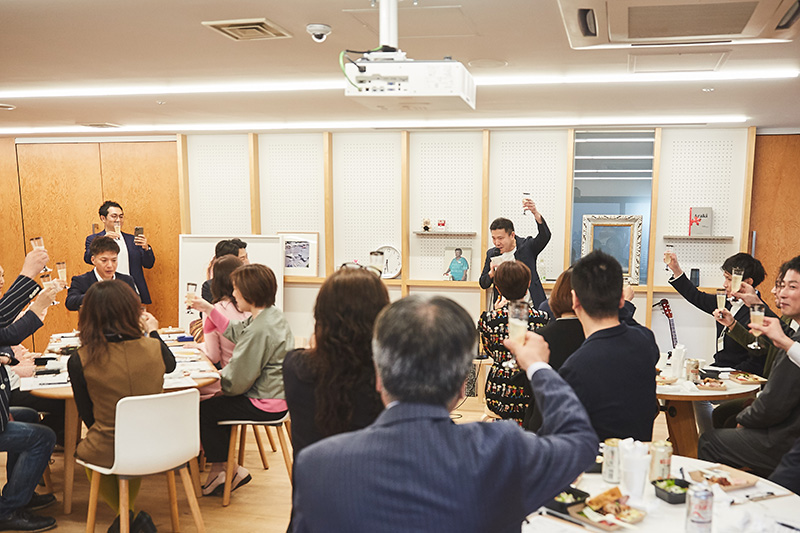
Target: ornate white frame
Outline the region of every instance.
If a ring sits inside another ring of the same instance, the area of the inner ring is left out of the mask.
[[[593,248],[595,227],[605,227],[612,226],[629,228],[630,234],[630,246],[627,265],[623,264],[622,259],[617,257],[623,268],[623,275],[630,285],[638,285],[640,272],[642,235],[643,215],[583,215],[582,222],[581,256],[584,256],[591,252]]]

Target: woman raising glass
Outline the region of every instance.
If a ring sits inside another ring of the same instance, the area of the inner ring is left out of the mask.
[[[175,370],[175,359],[168,347],[162,342],[157,333],[158,322],[150,313],[141,313],[141,302],[131,287],[122,281],[110,280],[94,283],[85,294],[78,318],[81,345],[76,354],[69,358],[68,369],[75,400],[80,416],[89,429],[84,439],[78,444],[76,454],[82,461],[108,468],[114,464],[114,430],[117,403],[123,397],[163,393],[164,374]],[[102,476],[100,483],[100,497],[119,514],[118,476]],[[147,512],[140,511],[131,522],[131,531],[149,533],[157,531]],[[137,478],[129,482],[129,505],[133,516],[134,503],[140,487],[141,479]],[[108,532],[120,531],[118,515]],[[100,474],[87,470],[89,477]]]
[[[203,495],[223,495],[230,433],[230,426],[219,426],[219,421],[232,419],[266,421],[278,420],[284,417],[287,411],[283,385],[282,368],[285,354],[294,344],[292,333],[283,313],[274,306],[277,282],[273,271],[265,265],[253,264],[240,267],[231,274],[233,289],[232,294],[240,310],[251,313],[251,317],[242,321],[231,320],[211,304],[201,298],[191,300],[191,307],[208,315],[203,329],[207,333],[216,331],[235,344],[231,359],[220,372],[220,382],[223,395],[204,400],[200,406],[200,422],[201,442],[208,462],[212,463],[206,483],[203,487]],[[249,482],[252,478],[247,470],[239,466],[231,482],[232,491]]]

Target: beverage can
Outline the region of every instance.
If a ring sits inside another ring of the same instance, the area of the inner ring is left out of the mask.
[[[685,529],[686,533],[711,533],[712,529],[713,503],[713,493],[705,482],[704,484],[693,484],[688,488],[687,495],[687,511]]]
[[[649,480],[652,481],[664,479],[668,479],[671,475],[671,458],[673,453],[672,444],[667,441],[662,440],[652,442],[650,447],[651,463],[650,467]]]
[[[619,444],[620,439],[616,438],[605,439],[604,446],[602,472],[602,480],[608,483],[620,483],[621,477],[621,468]]]
[[[687,359],[685,364],[686,380],[690,382],[694,382],[699,381],[699,375],[700,361],[697,359]]]

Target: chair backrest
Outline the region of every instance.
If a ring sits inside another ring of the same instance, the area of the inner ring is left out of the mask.
[[[115,438],[115,462],[112,468],[114,474],[136,476],[163,472],[177,467],[198,455],[200,446],[199,431],[199,393],[195,388],[181,391],[160,394],[126,397],[120,400],[116,407]]]

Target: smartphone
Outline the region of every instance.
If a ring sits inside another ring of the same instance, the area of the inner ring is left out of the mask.
[[[134,237],[143,235],[144,228],[140,226],[136,226],[134,232]]]

